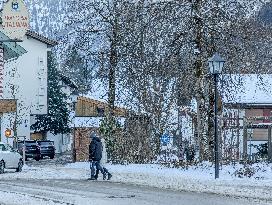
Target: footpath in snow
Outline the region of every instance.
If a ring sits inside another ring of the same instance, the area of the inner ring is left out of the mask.
[[[272,200],[272,164],[257,164],[253,166],[255,173],[251,178],[240,178],[234,175],[235,171],[243,167],[242,165],[230,166],[224,166],[220,172],[220,179],[214,180],[214,168],[209,164],[204,164],[197,166],[193,166],[187,169],[175,168],[168,168],[158,165],[149,164],[145,165],[112,165],[108,164],[106,166],[114,176],[111,181],[116,182],[150,186],[159,188],[163,188],[184,191],[202,192],[220,194],[261,199]],[[81,162],[77,163],[73,163],[60,167],[61,166],[35,167],[25,167],[22,173],[18,173],[10,172],[0,175],[0,179],[52,179],[86,179],[90,177],[89,163],[85,162]],[[99,180],[102,180],[100,175]]]

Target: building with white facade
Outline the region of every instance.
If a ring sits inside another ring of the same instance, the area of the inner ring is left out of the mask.
[[[5,141],[4,133],[7,128],[11,129],[14,135],[21,137],[26,137],[26,139],[31,139],[31,133],[30,126],[35,118],[35,115],[47,114],[47,53],[52,50],[50,49],[58,43],[34,32],[28,31],[24,37],[22,42],[16,43],[15,47],[18,46],[24,49],[26,52],[17,58],[6,60],[4,67],[3,92],[3,99],[15,99],[17,102],[17,113],[3,113],[1,117],[1,131],[2,141]],[[8,52],[5,49],[4,52]]]

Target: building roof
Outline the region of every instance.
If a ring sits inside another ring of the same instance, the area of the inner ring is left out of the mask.
[[[53,40],[42,35],[34,31],[28,30],[26,34],[26,35],[30,37],[46,44],[50,46],[55,46],[59,43],[57,41]]]
[[[109,113],[109,105],[108,103],[93,99],[85,97],[79,97],[77,98],[76,109],[76,117],[99,117],[99,114],[97,109],[101,109],[106,113],[104,114]],[[123,108],[117,107],[115,107],[114,112],[115,116],[119,117],[123,117],[127,116],[128,110]]]
[[[272,109],[272,103],[241,103],[233,102],[235,103],[229,102],[231,103],[224,103],[224,107],[226,108],[235,109]]]
[[[229,81],[229,83],[223,83],[222,91],[223,93],[223,102],[230,103],[230,102],[235,103],[235,102],[240,103],[251,104],[249,103],[266,104],[271,104],[272,102],[272,75],[270,74],[245,74],[237,75],[239,74],[235,75],[224,75],[225,80]]]
[[[15,42],[10,42],[11,39],[2,32],[0,30],[0,41],[4,42],[3,43],[4,49],[5,50],[4,55],[4,60],[8,60],[12,59],[17,58],[27,52],[23,47],[19,45]]]

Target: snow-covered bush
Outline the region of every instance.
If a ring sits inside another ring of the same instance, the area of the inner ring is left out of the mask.
[[[259,164],[246,164],[242,167],[238,167],[237,171],[236,169],[233,175],[240,178],[246,178],[244,177],[251,178],[251,177],[258,178],[262,178],[262,173],[266,172],[269,168],[268,164],[263,164],[257,163]]]
[[[256,172],[255,168],[247,166],[246,166],[242,168],[240,168],[234,172],[234,175],[237,177],[242,178],[246,177],[251,178]]]

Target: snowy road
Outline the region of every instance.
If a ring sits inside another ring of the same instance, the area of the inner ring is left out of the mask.
[[[24,204],[28,205],[37,204],[41,205],[62,204],[70,205],[74,204],[83,205],[137,205],[141,204],[146,205],[157,205],[161,204],[182,205],[245,205],[260,205],[271,204],[271,202],[264,203],[259,201],[249,200],[241,198],[232,198],[211,194],[200,193],[178,192],[146,187],[122,184],[105,181],[71,180],[62,179],[62,180],[49,179],[51,180],[18,179],[6,180],[0,180],[0,205],[13,205],[17,204],[24,205]]]

